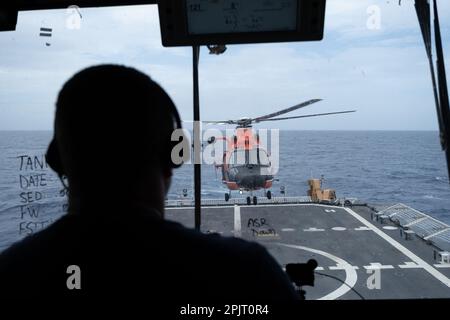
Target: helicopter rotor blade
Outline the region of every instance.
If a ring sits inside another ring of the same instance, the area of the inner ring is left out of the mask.
[[[204,121],[202,120],[201,122],[208,125],[215,124],[220,125],[233,124],[237,123],[233,120],[217,121],[210,121],[208,120]],[[194,121],[192,120],[182,120],[183,123],[194,123]]]
[[[301,103],[291,107],[272,113],[266,115],[251,119],[252,121],[257,123],[258,122],[265,121],[268,119],[284,114],[288,113],[293,111],[310,105],[316,103],[320,101],[322,101],[322,99],[313,99]]]
[[[221,121],[202,121],[203,123],[208,124],[227,125],[225,124],[235,124],[235,121],[233,120],[227,120],[223,121],[223,120]]]
[[[203,123],[209,125],[238,125],[255,123],[267,121],[275,121],[292,119],[303,118],[328,115],[346,113],[355,112],[355,110],[351,111],[346,111],[326,113],[307,115],[289,117],[273,118],[293,111],[298,109],[303,108],[312,104],[322,101],[322,99],[312,99],[307,101],[306,101],[288,108],[280,110],[276,112],[254,118],[250,118],[235,120],[201,121]],[[192,121],[183,121],[186,122],[194,122]]]
[[[314,114],[297,116],[287,117],[278,118],[264,119],[259,122],[272,121],[287,120],[292,119],[305,118],[312,117],[323,116],[339,114],[352,113],[357,111],[355,110],[351,110],[347,111],[333,112],[326,113]]]

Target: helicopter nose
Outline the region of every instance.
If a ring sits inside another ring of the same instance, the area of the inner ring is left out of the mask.
[[[264,177],[257,175],[246,175],[244,176],[238,177],[238,185],[242,186],[243,187],[251,189],[252,188],[260,187],[264,185]]]

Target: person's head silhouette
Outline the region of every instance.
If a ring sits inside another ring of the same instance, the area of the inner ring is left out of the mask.
[[[65,83],[58,96],[56,107],[54,138],[47,152],[47,162],[61,176],[66,176],[69,183],[69,211],[83,211],[79,206],[116,208],[122,205],[150,206],[162,212],[165,195],[170,185],[172,169],[177,166],[172,162],[171,151],[174,144],[171,140],[171,135],[174,129],[181,128],[181,122],[175,106],[164,90],[146,75],[134,69],[116,65],[99,65],[82,70]]]
[[[60,176],[67,176],[69,192],[69,212],[43,230],[27,237],[0,254],[0,292],[22,298],[24,290],[32,297],[102,298],[122,304],[126,298],[132,298],[133,303],[145,298],[145,308],[159,306],[161,301],[174,301],[180,306],[185,299],[218,303],[228,299],[269,301],[296,300],[296,294],[290,281],[277,263],[262,245],[239,238],[210,235],[185,227],[181,223],[159,218],[164,212],[164,198],[170,183],[172,172],[180,159],[173,150],[187,151],[182,158],[189,159],[189,146],[185,136],[172,130],[182,125],[174,104],[165,92],[147,76],[133,69],[115,65],[104,65],[86,69],[78,73],[65,84],[58,97],[55,120],[55,134],[47,152],[47,162]],[[215,222],[226,223],[226,217]],[[172,143],[172,135],[179,140]],[[69,271],[75,266],[78,272]],[[79,283],[74,290],[73,283]]]

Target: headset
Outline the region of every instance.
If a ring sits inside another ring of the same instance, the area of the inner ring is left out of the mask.
[[[172,141],[170,132],[168,137],[165,137],[165,142],[163,146],[162,157],[162,163],[168,164],[169,168],[178,168],[182,166],[184,162],[190,159],[190,150],[187,136],[185,135],[183,131],[181,118],[174,103],[165,91],[155,82],[151,80],[152,85],[156,90],[153,92],[157,92],[157,104],[160,108],[167,107],[174,123],[174,130],[181,129],[181,140],[176,141]],[[63,177],[65,172],[60,155],[56,136],[55,134],[49,145],[45,156],[47,164],[56,172],[64,184]],[[180,150],[181,163],[175,164],[172,158],[172,149],[180,143],[185,143],[184,147]]]

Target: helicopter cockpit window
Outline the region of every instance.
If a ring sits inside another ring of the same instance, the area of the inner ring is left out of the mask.
[[[255,164],[265,166],[269,166],[270,161],[266,151],[261,148],[254,148],[250,150],[249,151],[249,164]]]
[[[242,149],[235,149],[231,154],[229,161],[230,165],[236,166],[240,165],[244,165],[247,163],[248,159],[248,153],[246,150]]]

